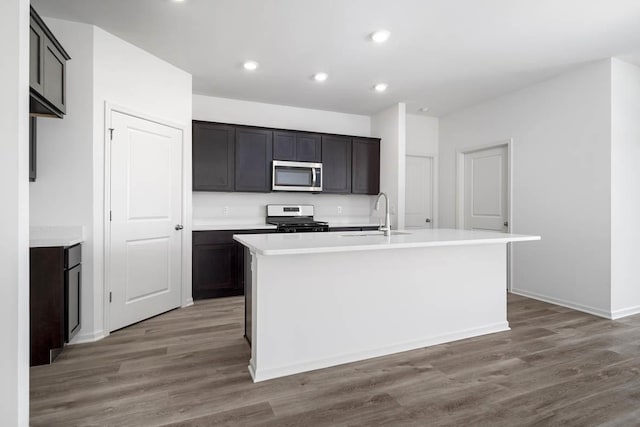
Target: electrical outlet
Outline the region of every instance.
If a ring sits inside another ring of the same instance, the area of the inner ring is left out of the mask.
[[[337,210],[338,214],[342,214],[342,206],[337,206]]]
[[[224,216],[228,216],[229,212],[229,208],[228,206],[224,206],[223,210],[223,214]]]

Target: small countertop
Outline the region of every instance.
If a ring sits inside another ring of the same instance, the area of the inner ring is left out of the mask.
[[[35,226],[30,228],[30,248],[47,247],[68,247],[84,242],[84,228],[81,226]]]
[[[313,233],[284,233],[253,235],[235,235],[234,239],[250,249],[251,251],[260,255],[286,255],[339,252],[444,246],[489,244],[540,240],[540,236],[509,234],[497,232],[454,229],[422,229],[420,230],[392,230],[394,234],[388,237],[377,231]]]
[[[271,229],[275,230],[277,227],[274,225],[264,223],[228,223],[216,221],[198,220],[194,220],[192,230],[195,231],[205,231],[228,230],[239,230],[262,229]]]

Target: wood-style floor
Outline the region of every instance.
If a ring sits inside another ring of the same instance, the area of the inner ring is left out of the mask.
[[[31,426],[40,426],[352,426],[471,426],[476,425],[499,426],[554,425],[587,426],[640,426],[640,316],[611,321],[510,294],[508,307],[511,331],[451,343],[254,384],[248,374],[249,349],[243,338],[243,298],[232,298],[203,301],[118,331],[100,342],[69,347],[53,365],[31,368]]]

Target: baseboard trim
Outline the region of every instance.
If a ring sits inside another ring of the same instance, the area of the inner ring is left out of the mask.
[[[188,298],[181,306],[181,308],[185,308],[194,305],[194,301],[193,298]]]
[[[251,360],[248,369],[251,376],[254,382],[259,382],[289,375],[321,369],[344,364],[421,348],[483,335],[510,330],[509,323],[505,321],[480,327],[467,329],[433,337],[429,337],[419,340],[376,349],[333,357],[309,361],[292,365],[274,368],[260,369],[254,365],[253,360]]]
[[[85,333],[80,333],[67,345],[71,345],[89,343],[99,341],[107,336],[103,330],[91,332]]]
[[[566,300],[561,299],[520,289],[512,288],[511,293],[549,303],[565,307],[608,319],[612,319],[612,313],[608,311]]]
[[[611,319],[615,320],[618,319],[633,315],[640,314],[640,306],[631,306],[633,307],[629,307],[621,309],[616,310],[611,312]]]

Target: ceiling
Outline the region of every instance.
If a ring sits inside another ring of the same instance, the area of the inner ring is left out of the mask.
[[[94,24],[191,73],[194,93],[302,107],[369,115],[398,102],[406,102],[408,112],[417,112],[420,107],[429,107],[429,115],[442,116],[455,110],[542,80],[590,61],[616,56],[640,63],[640,0],[233,0],[51,0],[32,0],[40,15]],[[385,44],[376,44],[367,39],[370,32],[383,28],[391,31],[391,38]],[[248,58],[260,64],[257,71],[250,73],[241,67]],[[327,72],[330,78],[322,84],[310,78],[317,71]],[[379,81],[390,85],[384,94],[371,89]]]

